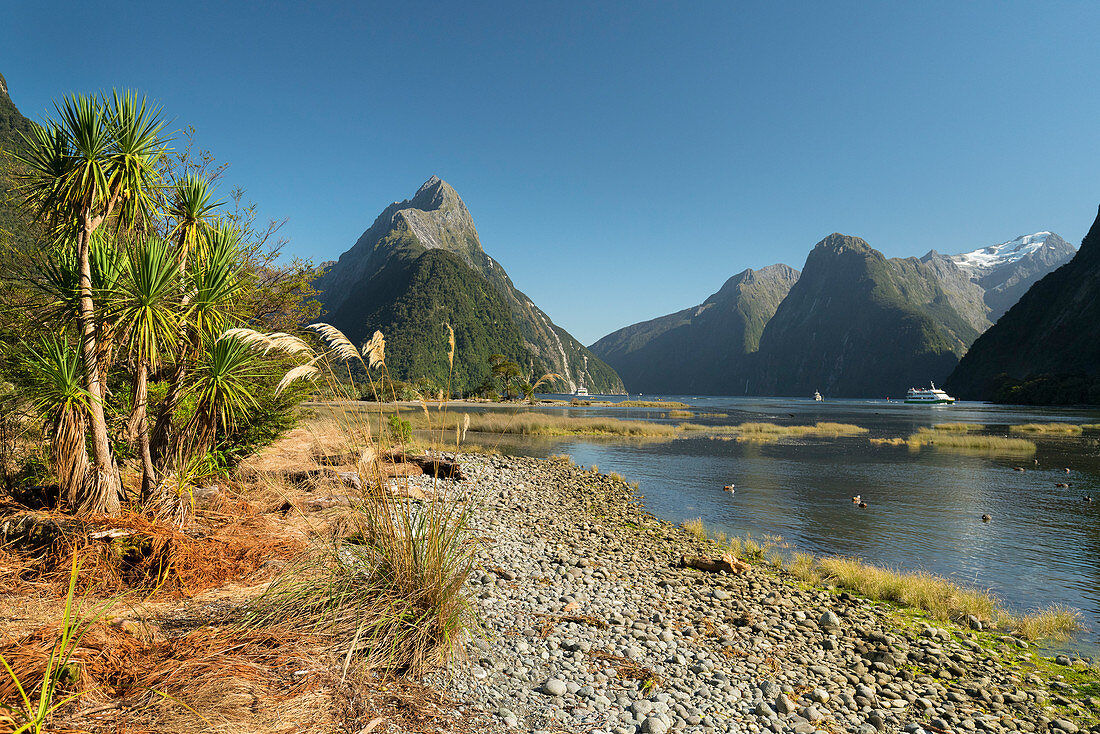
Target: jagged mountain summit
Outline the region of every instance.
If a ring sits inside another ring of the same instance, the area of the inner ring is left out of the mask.
[[[1100,403],[1100,217],[1099,213],[1080,248],[1069,262],[1039,280],[987,331],[975,342],[950,377],[946,387],[963,399],[996,399],[1006,402],[1065,403]]]
[[[617,371],[631,391],[650,393],[744,394],[750,355],[756,352],[763,329],[798,278],[799,272],[782,263],[757,270],[748,269],[728,279],[721,289],[697,306],[621,329],[602,338],[589,348]]]
[[[510,357],[536,379],[547,371],[562,376],[556,389],[572,391],[582,384],[592,393],[622,393],[624,386],[616,373],[554,322],[512,283],[502,266],[483,251],[474,222],[464,202],[450,185],[434,175],[410,199],[389,205],[351,248],[315,282],[329,321],[358,343],[380,328],[387,337],[388,366],[396,377],[407,379],[430,377],[444,385],[448,373],[445,321],[456,330],[456,351],[452,388],[463,390],[476,389],[489,375],[488,356],[497,352]]]
[[[1056,234],[1046,231],[1016,237],[1012,240],[970,252],[951,256],[951,260],[978,285],[982,288],[984,300],[990,311],[988,317],[991,322],[997,321],[1037,281],[1051,271],[1073,258],[1076,253],[1075,248]]]

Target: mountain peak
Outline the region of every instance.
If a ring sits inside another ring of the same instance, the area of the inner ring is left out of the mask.
[[[454,209],[466,210],[465,204],[454,188],[436,175],[432,175],[417,191],[412,198],[402,204],[402,208],[411,208],[426,211],[432,211]]]
[[[839,254],[847,250],[868,251],[872,249],[867,242],[860,238],[835,232],[827,236],[816,245],[814,249],[820,251],[827,251]]]

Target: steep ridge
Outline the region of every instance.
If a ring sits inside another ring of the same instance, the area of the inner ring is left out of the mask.
[[[1035,283],[998,321],[975,342],[950,377],[946,387],[964,399],[997,399],[1001,401],[1051,403],[1100,402],[1100,217],[1099,213],[1080,248],[1069,262]]]
[[[748,269],[732,277],[715,293],[698,306],[621,329],[600,339],[589,348],[617,371],[631,392],[658,393],[744,394],[750,356],[757,351],[761,332],[800,275],[787,265],[777,264],[756,271]]]
[[[945,378],[951,371],[966,347],[978,333],[952,306],[933,268],[915,258],[889,260],[861,239],[834,233],[817,244],[809,255],[801,275],[762,332],[753,378],[748,383],[749,394],[801,396],[817,390],[830,397],[897,396],[909,386]]]
[[[409,357],[403,364],[394,360],[391,365],[401,377],[441,376],[437,359],[430,357],[431,343],[418,343],[396,327],[406,328],[417,321],[436,329],[448,318],[456,329],[456,376],[461,372],[463,381],[453,383],[457,389],[471,390],[488,368],[483,359],[495,352],[508,354],[537,377],[545,371],[562,375],[558,389],[571,391],[583,383],[591,392],[612,393],[624,391],[617,374],[556,324],[524,294],[515,287],[501,265],[483,251],[472,217],[463,201],[451,186],[434,175],[408,200],[389,205],[367,230],[316,282],[329,320],[355,340],[368,336],[375,328],[383,330],[394,354],[403,353]],[[409,291],[412,283],[424,284],[446,275],[447,285],[434,285],[433,300]],[[469,311],[445,305],[447,298],[484,310]],[[415,371],[428,363],[437,367],[422,374]],[[464,327],[464,338],[457,333],[459,321]],[[445,350],[440,353],[445,369]],[[513,343],[518,333],[519,348]]]

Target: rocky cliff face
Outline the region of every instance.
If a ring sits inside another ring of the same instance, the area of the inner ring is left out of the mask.
[[[946,377],[977,331],[953,309],[934,269],[917,259],[888,260],[861,239],[834,233],[817,244],[810,254],[800,277],[763,331],[753,376],[747,388],[751,394],[808,396],[818,389],[827,396],[897,396],[911,386]]]
[[[515,358],[533,370],[543,369],[563,376],[558,389],[571,391],[583,383],[591,392],[614,393],[623,391],[623,384],[614,371],[558,326],[522,292],[516,289],[502,266],[483,251],[474,222],[464,202],[451,186],[434,175],[408,200],[389,205],[360,238],[316,283],[330,320],[345,331],[358,334],[367,329],[381,328],[391,338],[383,323],[368,322],[367,314],[380,315],[383,309],[363,295],[368,289],[381,287],[380,273],[393,272],[393,262],[413,263],[429,252],[446,252],[462,264],[462,268],[448,267],[449,277],[463,280],[462,293],[471,294],[486,286],[491,287],[506,309],[508,330],[515,329],[526,353],[523,359]],[[492,330],[476,329],[481,335],[468,346],[468,355],[480,359],[485,350],[495,351],[489,343]],[[437,314],[410,314],[411,319],[438,320]],[[481,321],[505,317],[485,314]],[[394,293],[392,297],[407,301],[402,294]],[[412,277],[407,267],[402,277]],[[470,364],[470,375],[477,371]],[[478,314],[469,314],[477,321]]]
[[[1036,282],[1000,319],[973,344],[948,381],[947,387],[963,399],[991,399],[998,376],[1003,374],[1018,380],[1040,375],[1062,376],[1081,375],[1095,379],[1100,373],[1100,213],[1079,248],[1069,262]],[[1055,251],[1066,251],[1058,242],[1054,242]],[[1006,293],[1014,286],[1004,279]],[[1064,402],[1051,395],[1053,402]]]
[[[780,263],[756,271],[749,269],[730,278],[720,290],[695,307],[620,329],[589,347],[617,371],[630,391],[649,393],[745,394],[745,382],[752,354],[756,352],[763,329],[799,277],[798,271]]]

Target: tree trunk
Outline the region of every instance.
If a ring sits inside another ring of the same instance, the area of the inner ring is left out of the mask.
[[[163,464],[164,456],[172,442],[171,425],[174,414],[178,407],[186,374],[187,347],[189,343],[188,335],[189,329],[185,323],[176,350],[178,362],[172,376],[171,384],[155,424],[150,443],[151,454],[159,464]],[[187,262],[187,255],[182,236],[178,246],[181,253],[179,268],[179,276],[185,290],[180,303],[181,312],[186,313],[191,301],[191,295],[186,286]]]
[[[84,223],[78,236],[79,270],[79,322],[83,337],[82,352],[85,373],[86,389],[90,397],[89,420],[92,433],[93,462],[86,495],[78,508],[79,512],[91,514],[97,513],[118,514],[120,509],[121,485],[119,474],[111,453],[103,405],[104,388],[99,371],[99,357],[96,341],[95,311],[91,286],[90,241],[93,230]]]
[[[142,479],[141,496],[142,500],[149,500],[152,495],[152,489],[156,482],[156,473],[151,456],[147,416],[147,392],[148,366],[144,360],[140,360],[135,374],[134,397],[134,406],[132,418],[143,470]]]

